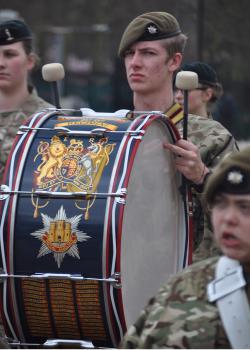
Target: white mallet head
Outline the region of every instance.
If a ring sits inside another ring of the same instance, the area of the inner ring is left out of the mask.
[[[64,79],[65,73],[63,65],[59,63],[49,63],[51,64],[47,64],[42,67],[42,76],[45,81],[49,82],[53,82]]]
[[[197,88],[198,86],[198,77],[197,73],[189,71],[181,71],[177,73],[176,78],[175,84],[178,89],[185,90],[192,90]]]

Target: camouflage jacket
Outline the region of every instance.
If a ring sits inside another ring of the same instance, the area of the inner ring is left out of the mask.
[[[218,122],[212,119],[207,118],[194,115],[189,115],[188,120],[188,139],[193,143],[198,146],[200,151],[201,157],[206,166],[210,168],[214,168],[224,156],[233,151],[239,150],[235,140],[229,131],[226,129]],[[182,122],[176,124],[179,131],[182,135],[183,124]]]
[[[34,88],[27,99],[21,107],[17,110],[10,111],[6,112],[0,112],[0,184],[2,178],[6,162],[9,154],[16,134],[20,125],[29,117],[34,113],[42,110],[49,107],[53,107],[53,106],[38,96],[36,91]]]
[[[221,124],[211,118],[207,118],[194,115],[188,115],[188,139],[199,148],[202,160],[208,168],[213,169],[224,156],[234,151],[238,151],[238,147],[236,141],[229,131]],[[202,194],[197,193],[191,186],[193,198],[193,213],[194,235],[194,241],[193,243],[194,247],[193,262],[198,261],[218,254],[219,252],[213,241],[213,235],[206,217],[202,208],[201,199]],[[175,124],[181,136],[183,132],[183,119],[175,123]],[[177,103],[166,113],[171,120],[171,114],[175,110]]]
[[[214,273],[215,267],[218,257],[213,257],[194,264],[171,278],[168,283],[161,288],[156,297],[152,298],[146,307],[141,313],[134,325],[129,328],[127,333],[121,343],[120,348],[189,348],[198,349],[231,348],[230,344],[223,328],[219,313],[215,303],[210,303],[207,299],[207,294],[206,289],[209,282],[214,279]],[[249,299],[250,297],[250,289],[248,284],[247,293]]]

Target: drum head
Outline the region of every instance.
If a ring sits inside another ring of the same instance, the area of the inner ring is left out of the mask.
[[[163,141],[173,143],[173,137],[168,126],[160,120],[154,120],[147,130],[136,154],[129,182],[128,191],[124,213],[122,236],[121,263],[122,293],[125,317],[128,326],[134,322],[150,297],[154,295],[162,284],[168,279],[170,275],[175,273],[183,267],[183,263],[186,237],[184,208],[181,196],[178,189],[180,185],[180,175],[176,170],[173,157],[169,152],[163,149]]]

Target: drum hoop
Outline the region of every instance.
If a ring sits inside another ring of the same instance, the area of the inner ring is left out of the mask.
[[[120,232],[116,232],[116,226],[118,229],[120,224],[116,225],[116,211],[119,211],[118,220],[122,221],[123,219],[124,207],[117,209],[117,203],[112,199],[108,199],[106,207],[105,224],[104,229],[103,274],[106,276],[115,272],[115,262],[117,261],[120,268],[120,253],[119,248],[121,245],[121,236]],[[129,179],[133,166],[136,153],[140,143],[140,139],[138,139],[133,143],[135,136],[128,135],[123,137],[121,144],[117,153],[111,177],[109,190],[114,191],[115,187],[120,188],[125,187],[129,184]],[[119,290],[118,293],[120,303],[119,308],[121,312],[118,311],[114,298],[114,290],[112,286],[103,286],[105,298],[105,307],[110,333],[111,331],[113,334],[114,324],[119,327],[120,340],[126,330],[126,324],[124,310],[122,300],[122,295]],[[180,137],[178,130],[175,125],[164,116],[150,114],[138,117],[133,121],[129,127],[129,130],[146,130],[153,121],[157,119],[163,122],[167,127],[173,141],[179,139]],[[111,271],[109,271],[108,258],[110,258],[107,250],[110,245],[111,240],[113,249],[114,249]],[[120,172],[124,174],[120,176],[119,185],[117,182],[119,172],[122,167],[124,169]],[[120,237],[119,238],[116,245],[116,237]]]

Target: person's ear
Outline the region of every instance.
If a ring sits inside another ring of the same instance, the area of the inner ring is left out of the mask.
[[[213,89],[211,88],[207,88],[207,89],[203,91],[203,95],[205,102],[208,102],[212,99],[213,95]]]
[[[175,53],[170,59],[169,57],[168,63],[169,71],[173,72],[177,71],[180,67],[182,60],[182,54],[177,52],[178,53]]]
[[[36,66],[37,62],[37,58],[36,54],[32,53],[31,53],[28,55],[27,68],[29,71],[33,69]]]

